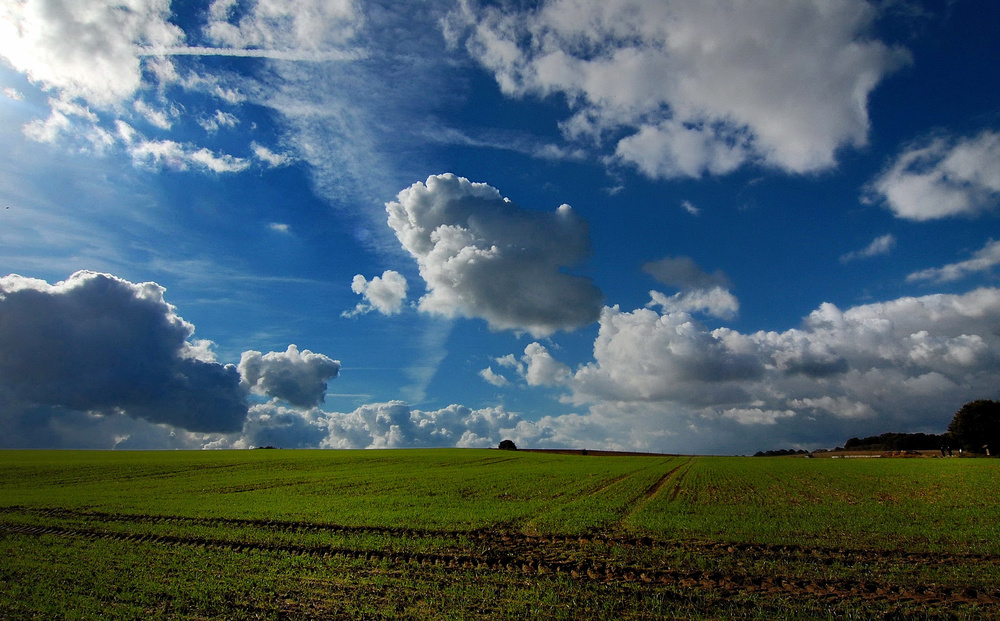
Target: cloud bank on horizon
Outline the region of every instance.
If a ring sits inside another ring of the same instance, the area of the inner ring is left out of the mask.
[[[891,431],[941,431],[962,402],[1000,396],[1000,247],[996,231],[1000,191],[1000,81],[986,74],[1000,64],[1000,47],[969,2],[832,0],[744,1],[547,0],[537,3],[430,0],[412,5],[380,0],[210,0],[198,6],[155,0],[0,0],[0,129],[10,152],[1,156],[0,301],[0,443],[7,447],[165,448],[494,446],[506,437],[524,446],[747,453],[766,448],[837,446],[850,436]],[[952,102],[928,95],[946,88],[964,89]],[[941,39],[977,42],[952,51]]]

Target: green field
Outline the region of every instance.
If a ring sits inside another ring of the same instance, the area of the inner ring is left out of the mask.
[[[0,618],[366,619],[686,618],[1000,618],[1000,511],[1000,461],[985,459],[846,459],[588,456],[482,450],[313,451],[260,450],[204,452],[0,452]]]

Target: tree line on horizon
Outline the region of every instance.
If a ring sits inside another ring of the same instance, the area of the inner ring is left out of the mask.
[[[957,451],[994,456],[1000,452],[1000,401],[980,399],[966,403],[954,414],[946,432],[941,434],[887,432],[874,436],[849,438],[842,447],[837,447],[832,451],[901,451],[942,450]],[[759,451],[753,456],[778,456],[802,454],[809,454],[807,450],[781,449],[779,450]],[[818,449],[820,453],[827,449]]]

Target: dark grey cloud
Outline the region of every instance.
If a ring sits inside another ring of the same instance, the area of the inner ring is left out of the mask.
[[[239,370],[245,385],[256,394],[277,398],[296,406],[305,408],[317,406],[323,402],[328,380],[336,378],[340,370],[340,363],[322,354],[314,353],[308,350],[299,351],[293,343],[283,352],[270,352],[266,354],[256,351],[247,351],[242,354]]]
[[[231,432],[241,430],[248,411],[236,366],[215,363],[204,342],[192,342],[194,327],[179,317],[163,297],[164,289],[155,283],[136,284],[105,274],[78,271],[65,281],[50,285],[44,281],[13,275],[0,278],[0,401],[8,412],[46,412],[37,422],[46,423],[54,408],[103,415],[121,414],[199,432]]]
[[[659,282],[668,286],[683,290],[712,289],[718,287],[725,289],[730,287],[729,279],[720,270],[710,274],[701,269],[692,258],[686,256],[668,257],[647,263],[642,266],[643,271],[649,274]]]
[[[819,359],[804,357],[797,360],[788,360],[783,369],[788,375],[799,374],[818,379],[834,375],[846,373],[850,369],[848,361],[844,358],[838,357],[827,359]]]
[[[154,424],[143,419],[126,416],[108,416],[91,412],[86,412],[55,406],[4,403],[0,411],[0,448],[33,449],[127,449],[198,449],[204,447],[210,435],[185,431],[173,426]]]

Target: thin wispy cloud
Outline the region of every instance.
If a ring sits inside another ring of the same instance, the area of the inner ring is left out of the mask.
[[[840,256],[840,262],[845,264],[853,261],[875,257],[890,254],[897,244],[897,240],[893,234],[886,234],[875,239],[865,248],[847,253]]]
[[[180,56],[258,58],[281,61],[302,62],[336,62],[355,61],[363,59],[367,56],[363,51],[355,50],[334,50],[321,52],[305,50],[276,50],[244,48],[195,47],[139,47],[135,49],[136,55],[140,57],[151,57]]]
[[[940,283],[957,281],[978,273],[990,273],[995,266],[1000,265],[1000,241],[990,240],[984,247],[973,254],[973,258],[937,268],[931,268],[914,272],[907,276],[907,281],[912,282],[927,281]]]
[[[681,201],[681,207],[688,213],[694,216],[700,216],[701,210],[688,200]]]

